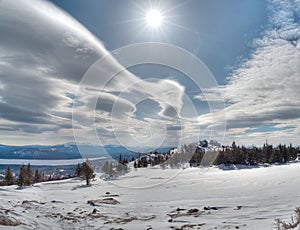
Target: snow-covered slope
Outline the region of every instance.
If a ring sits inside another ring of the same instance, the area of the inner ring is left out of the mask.
[[[286,165],[236,170],[223,170],[216,168],[211,168],[207,170],[196,168],[189,168],[184,170],[174,169],[147,168],[135,170],[113,182],[105,181],[98,179],[92,183],[92,187],[84,187],[84,181],[72,179],[62,181],[46,182],[22,189],[18,189],[14,186],[6,187],[0,187],[0,214],[20,220],[23,224],[13,228],[16,229],[160,229],[275,229],[275,219],[280,218],[288,220],[296,206],[300,206],[300,162]],[[114,200],[121,202],[116,204],[103,204],[96,202],[113,202]],[[87,200],[96,200],[89,204]],[[112,199],[104,201],[107,197]]]

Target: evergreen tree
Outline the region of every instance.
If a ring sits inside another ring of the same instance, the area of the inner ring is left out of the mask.
[[[140,158],[138,158],[137,164],[137,168],[141,168],[142,166],[142,162]]]
[[[90,185],[90,181],[95,177],[94,170],[89,160],[87,159],[82,165],[81,169],[82,175],[85,179],[86,181],[86,185]]]
[[[285,144],[283,147],[282,164],[283,163],[285,163],[289,160],[288,157],[289,159],[288,154],[288,150]]]
[[[33,184],[34,180],[33,175],[33,169],[32,171],[31,166],[29,162],[26,169],[26,176],[25,185],[29,186]]]
[[[38,183],[43,181],[43,180],[41,172],[37,169],[36,168],[34,175],[34,183]]]
[[[20,187],[24,186],[25,184],[26,186],[27,175],[26,170],[24,165],[23,164],[20,166],[18,179],[17,181],[17,185]]]
[[[225,164],[225,160],[226,162],[225,157],[225,151],[224,150],[220,151],[220,152],[215,161],[215,164],[218,165]]]
[[[75,171],[75,175],[76,177],[80,177],[82,174],[82,167],[80,163],[79,162]]]
[[[15,184],[15,179],[11,170],[10,167],[8,167],[5,174],[4,181],[4,185],[8,185],[7,186]]]

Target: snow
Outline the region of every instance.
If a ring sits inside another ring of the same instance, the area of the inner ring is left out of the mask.
[[[241,168],[223,170],[216,167],[205,168],[169,169],[163,170],[157,167],[132,170],[127,174],[113,181],[103,181],[97,176],[91,187],[84,186],[84,181],[73,179],[40,183],[30,187],[19,189],[15,186],[0,187],[1,198],[0,203],[0,214],[3,214],[5,209],[11,210],[6,214],[20,221],[25,224],[13,228],[17,229],[131,229],[168,229],[190,224],[190,226],[199,224],[199,229],[275,229],[275,219],[279,218],[289,221],[295,207],[300,205],[300,163],[290,163],[292,164],[253,168]],[[86,201],[108,198],[116,199],[121,204],[99,204],[92,206]],[[21,204],[24,200],[35,201]],[[197,213],[192,213],[193,209],[199,209]],[[9,229],[5,225],[0,229]],[[185,209],[177,212],[176,208]],[[97,209],[92,215],[93,209]]]

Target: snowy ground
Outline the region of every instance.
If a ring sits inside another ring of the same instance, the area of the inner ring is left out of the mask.
[[[43,183],[22,189],[18,189],[14,186],[0,188],[0,214],[15,218],[21,221],[22,225],[9,228],[22,229],[160,229],[275,229],[275,218],[281,218],[288,221],[296,206],[300,206],[300,162],[287,165],[237,170],[221,170],[217,168],[210,168],[205,172],[198,168],[192,168],[181,171],[176,169],[169,169],[151,168],[135,170],[113,182],[104,181],[100,179],[94,181],[92,187],[85,187],[84,182],[77,179]],[[104,198],[112,198],[120,202],[119,204],[101,204],[94,201],[94,206],[87,203],[88,200],[106,199]],[[5,226],[0,229],[10,229]]]

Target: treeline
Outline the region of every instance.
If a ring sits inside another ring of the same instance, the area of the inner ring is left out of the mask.
[[[139,156],[134,162],[134,168],[140,168],[159,165],[163,168],[167,167],[176,168],[187,164],[191,167],[218,165],[224,164],[225,165],[239,164],[246,165],[254,165],[267,163],[269,164],[280,163],[284,163],[295,160],[300,153],[300,149],[292,146],[292,144],[288,145],[281,145],[275,146],[265,143],[261,148],[254,146],[250,147],[241,146],[237,146],[234,141],[231,146],[220,146],[211,150],[209,149],[208,142],[204,140],[199,143],[201,144],[195,143],[181,146],[179,150],[175,149],[165,153],[154,152],[147,155]],[[210,151],[207,155],[206,151]]]
[[[269,164],[280,163],[284,163],[295,160],[300,152],[299,148],[293,147],[291,143],[289,146],[280,144],[278,146],[274,146],[266,143],[260,148],[253,146],[251,148],[247,148],[244,146],[237,146],[234,141],[230,147],[224,147],[223,145],[223,150],[219,152],[219,155],[214,163],[215,165],[226,164],[224,165],[237,164],[252,165],[268,163]]]
[[[44,174],[38,169],[37,168],[34,172],[32,169],[30,164],[26,165],[28,166],[26,168],[25,165],[22,164],[20,167],[18,177],[15,177],[10,167],[8,167],[5,173],[5,175],[3,179],[0,183],[0,185],[8,186],[11,185],[17,185],[20,187],[33,185],[35,183],[46,181]]]
[[[95,177],[94,173],[94,169],[91,165],[89,161],[90,160],[87,160],[81,164],[78,164],[74,175],[69,175],[58,177],[53,176],[51,175],[47,176],[42,172],[38,169],[34,170],[32,170],[31,166],[29,163],[26,167],[23,163],[20,167],[19,172],[17,177],[15,176],[14,175],[9,165],[5,172],[5,175],[2,181],[0,181],[0,186],[4,186],[17,185],[20,187],[26,186],[30,186],[36,183],[44,182],[49,181],[60,180],[78,177],[82,178],[86,180],[86,184],[89,185],[91,180]]]
[[[173,154],[170,151],[165,153],[160,153],[156,151],[155,152],[151,152],[151,153],[146,155],[140,156],[135,160],[134,161],[134,168],[141,168],[163,164],[163,163],[168,161]]]

